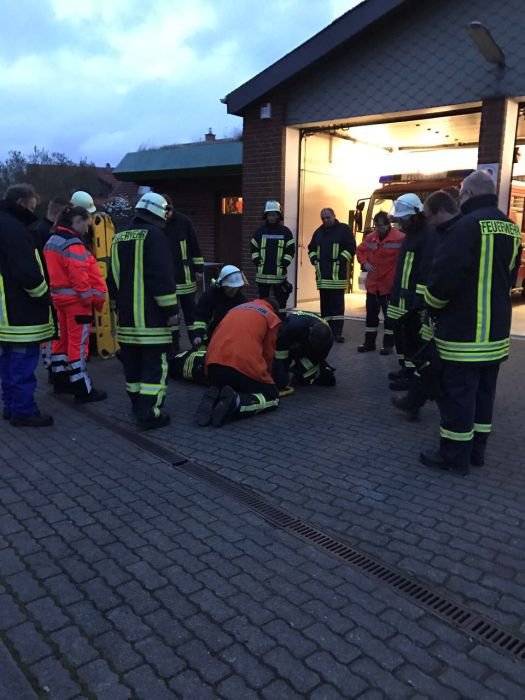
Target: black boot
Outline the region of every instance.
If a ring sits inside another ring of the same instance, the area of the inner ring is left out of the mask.
[[[400,379],[405,376],[405,372],[404,368],[402,368],[396,371],[392,371],[388,373],[388,379],[391,380],[396,380]]]
[[[385,356],[386,356],[390,355],[394,353],[394,349],[393,347],[385,346],[380,351],[380,355]]]
[[[463,476],[469,474],[469,467],[452,464],[444,459],[439,450],[431,451],[422,452],[419,459],[422,464],[430,468],[446,471],[450,471],[452,473]]]
[[[391,401],[394,406],[400,410],[404,412],[409,420],[417,420],[419,416],[419,407],[412,405],[409,398],[408,394],[404,396],[395,396],[391,397]]]
[[[220,387],[212,386],[204,393],[198,406],[195,416],[196,423],[201,427],[207,426],[211,423],[213,410],[219,398],[220,392]]]
[[[156,429],[164,427],[170,424],[170,416],[167,414],[160,414],[160,416],[146,420],[139,420],[137,423],[139,430],[144,431]]]
[[[371,352],[376,350],[376,348],[375,344],[370,344],[365,341],[365,343],[357,347],[357,351],[358,353],[362,353]]]
[[[102,401],[107,399],[108,395],[106,391],[98,390],[93,388],[90,392],[86,394],[81,394],[75,395],[75,402],[81,404],[96,402]]]
[[[48,427],[53,425],[53,416],[39,413],[29,416],[11,416],[10,421],[11,425],[15,427]]]
[[[213,409],[211,421],[214,427],[221,427],[227,419],[232,417],[236,414],[238,406],[238,395],[231,387],[227,386],[222,388],[219,398]]]

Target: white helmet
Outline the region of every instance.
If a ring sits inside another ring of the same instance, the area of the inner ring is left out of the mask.
[[[264,214],[271,212],[276,212],[282,215],[281,205],[278,201],[274,200],[268,200],[265,205],[264,212]]]
[[[409,217],[423,211],[423,204],[418,196],[413,193],[406,193],[396,199],[390,212],[390,216],[395,219],[401,219]]]
[[[169,205],[165,198],[160,194],[153,192],[146,192],[139,200],[135,206],[135,210],[144,210],[157,217],[165,221],[169,212]]]
[[[91,214],[96,213],[96,207],[93,200],[92,196],[88,193],[84,191],[77,191],[72,194],[70,202],[71,201],[72,206],[81,207],[87,210]]]
[[[222,268],[217,281],[217,286],[237,288],[244,286],[245,280],[243,275],[239,268],[233,265],[226,265]]]

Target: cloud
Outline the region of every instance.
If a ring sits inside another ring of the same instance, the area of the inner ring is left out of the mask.
[[[337,0],[309,5],[306,13],[304,0],[271,0],[258,4],[235,0],[162,0],[58,0],[25,0],[23,13],[14,2],[3,13],[3,42],[0,48],[0,87],[4,109],[0,110],[1,158],[10,148],[29,152],[34,144],[78,158],[85,156],[99,163],[117,163],[124,154],[142,144],[159,145],[200,138],[211,126],[220,137],[240,126],[240,120],[227,114],[219,99],[329,23],[354,3]]]

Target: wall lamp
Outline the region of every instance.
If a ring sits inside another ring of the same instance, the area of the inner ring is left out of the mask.
[[[487,62],[498,65],[500,69],[505,68],[505,54],[496,42],[488,29],[480,21],[473,21],[468,26],[468,33]]]

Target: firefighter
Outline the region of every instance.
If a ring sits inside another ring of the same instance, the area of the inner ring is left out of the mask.
[[[135,207],[135,216],[129,228],[118,233],[113,240],[111,253],[110,292],[116,301],[119,317],[118,341],[121,347],[120,355],[124,368],[127,391],[140,429],[146,430],[163,427],[169,423],[169,415],[161,412],[165,396],[168,366],[166,353],[171,342],[172,331],[178,324],[178,310],[175,283],[169,245],[162,229],[165,225],[168,211],[168,204],[162,195],[150,192],[141,197]]]
[[[320,293],[321,316],[329,322],[336,342],[340,343],[344,342],[343,332],[345,303],[345,293],[348,282],[348,265],[356,251],[355,239],[349,226],[337,220],[333,209],[324,207],[320,215],[323,223],[314,233],[308,247],[310,260],[316,271],[316,277],[317,287]]]
[[[388,302],[394,279],[397,261],[404,236],[398,229],[392,227],[387,212],[380,211],[373,218],[375,230],[366,236],[356,250],[356,256],[363,270],[367,273],[366,280],[366,317],[365,338],[364,343],[357,348],[358,352],[362,353],[376,350],[376,341],[379,323],[379,311],[382,311],[384,324],[383,345],[380,355],[390,355],[393,351],[394,341],[392,324],[387,315]]]
[[[410,358],[417,367],[423,365],[425,370],[420,377],[417,371],[407,393],[403,396],[392,396],[392,402],[395,407],[405,412],[410,419],[417,419],[420,409],[429,398],[436,398],[439,394],[439,384],[436,378],[437,372],[437,367],[430,367],[429,358],[433,358],[436,363],[432,329],[428,316],[428,310],[420,314],[421,325],[418,331],[420,348],[416,352],[415,356]],[[460,217],[459,198],[454,198],[454,192],[450,193],[445,190],[440,190],[429,195],[424,204],[424,212],[426,220],[429,225],[429,234],[423,257],[419,283],[419,288],[426,289],[429,275],[435,257],[441,244]],[[449,191],[457,188],[448,188]]]
[[[89,353],[89,341],[93,318],[93,307],[99,311],[105,303],[107,290],[94,257],[87,249],[83,241],[88,232],[92,217],[85,208],[68,206],[61,213],[53,232],[44,249],[44,254],[49,276],[52,300],[58,316],[59,338],[53,341],[51,351],[51,369],[55,393],[72,393],[78,403],[94,402],[106,399],[107,393],[93,388],[86,364]]]
[[[219,427],[227,420],[235,417],[250,416],[278,407],[279,402],[278,390],[272,378],[272,364],[275,353],[277,336],[281,322],[278,315],[278,304],[272,300],[266,299],[257,299],[236,307],[227,314],[215,331],[209,345],[206,360],[206,369],[210,387],[203,396],[196,413],[196,420],[199,426],[213,425]]]
[[[317,384],[327,386],[335,386],[335,377],[333,368],[328,365],[326,359],[333,344],[333,335],[328,322],[316,313],[304,311],[293,311],[287,313],[279,332],[277,340],[275,357],[273,365],[273,377],[280,392],[292,385],[306,385]]]
[[[190,342],[193,346],[196,335],[195,320],[195,295],[197,291],[197,283],[203,280],[204,261],[194,227],[190,219],[186,216],[172,208],[172,200],[168,195],[163,194],[170,208],[167,223],[164,231],[169,243],[172,255],[178,303],[184,317],[185,324]],[[176,333],[173,339],[173,351],[178,352],[179,339]]]
[[[435,319],[435,341],[441,361],[441,382],[444,392],[438,403],[441,418],[439,451],[421,453],[420,460],[425,466],[451,471],[463,475],[469,473],[469,465],[483,466],[486,446],[492,426],[493,406],[499,367],[509,354],[511,315],[510,290],[514,283],[521,259],[521,236],[519,227],[498,209],[495,183],[486,171],[477,170],[463,181],[460,192],[462,217],[451,229],[442,242],[434,261],[425,292],[425,300]]]
[[[251,241],[251,258],[256,267],[256,278],[260,298],[268,298],[272,289],[280,309],[286,308],[288,298],[292,290],[292,286],[287,279],[287,270],[295,255],[295,245],[292,232],[282,223],[283,217],[280,202],[273,200],[268,200],[265,205],[263,217],[265,223],[257,231]]]
[[[56,330],[51,309],[51,301],[40,256],[28,227],[36,222],[37,218],[33,213],[38,203],[38,198],[32,186],[27,184],[17,184],[8,188],[0,205],[0,373],[2,388],[3,418],[10,421],[12,426],[45,427],[53,424],[53,417],[40,413],[34,398],[36,383],[35,371],[38,363],[40,343],[54,337]]]
[[[196,310],[194,346],[193,350],[178,353],[169,361],[170,377],[206,384],[207,381],[204,370],[206,346],[214,331],[227,313],[233,308],[248,301],[241,289],[247,284],[245,277],[238,267],[231,265],[225,265],[222,269],[216,282],[200,296]]]
[[[390,213],[391,218],[398,223],[400,229],[405,235],[400,250],[387,312],[387,317],[393,324],[397,355],[402,368],[398,371],[389,373],[390,389],[394,391],[405,391],[409,389],[414,370],[412,363],[406,358],[403,350],[402,327],[402,319],[407,312],[420,307],[424,308],[423,289],[417,287],[421,272],[421,267],[428,234],[428,229],[423,212],[423,205],[419,197],[413,193],[407,193],[402,195],[396,200]]]
[[[79,190],[74,192],[71,196],[70,203],[74,206],[83,208],[87,210],[89,214],[94,214],[96,211],[96,206],[94,202],[93,198],[88,192]]]

